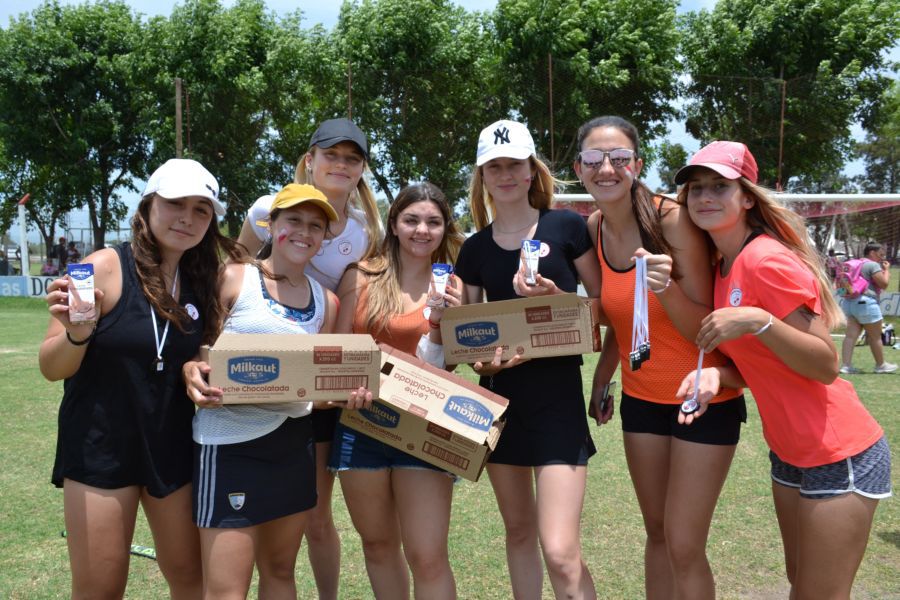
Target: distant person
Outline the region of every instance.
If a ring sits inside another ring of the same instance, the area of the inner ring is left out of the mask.
[[[196,356],[202,343],[213,343],[225,311],[218,299],[219,256],[239,257],[235,243],[219,234],[215,216],[225,214],[216,179],[196,160],[171,159],[152,173],[132,221],[132,241],[91,253],[84,262],[93,264],[99,321],[94,325],[69,322],[69,277],[59,278],[50,283],[46,299],[52,319],[38,355],[41,372],[50,381],[66,380],[59,412],[57,446],[52,482],[63,489],[63,504],[74,598],[121,598],[126,592],[130,549],[139,504],[144,510],[154,541],[160,571],[168,584],[170,598],[199,598],[202,589],[199,534],[191,519],[192,433],[193,404],[187,399],[181,375],[182,363]]]
[[[61,236],[58,241],[58,244],[52,247],[51,257],[55,263],[59,273],[63,273],[65,271],[67,260],[67,242],[66,238]]]
[[[843,374],[857,374],[863,371],[852,365],[854,348],[861,331],[865,330],[868,345],[875,361],[874,373],[879,374],[893,373],[899,369],[897,364],[885,362],[881,335],[882,331],[883,317],[879,302],[881,291],[888,287],[890,276],[890,263],[886,259],[885,249],[879,243],[868,243],[864,249],[863,255],[866,260],[860,271],[860,276],[870,283],[862,294],[855,298],[842,298],[840,305],[847,319],[845,335],[842,345],[842,365],[839,371]]]
[[[756,172],[743,168],[756,162],[745,145],[735,142],[714,142],[698,151],[676,175],[676,182],[683,184],[677,200],[688,209],[691,220],[706,233],[720,256],[714,279],[714,311],[704,318],[695,342],[707,352],[719,349],[732,363],[703,369],[699,381],[700,410],[678,419],[693,426],[708,418],[709,400],[724,386],[749,387],[756,402],[771,463],[772,492],[792,599],[848,599],[865,551],[878,501],[891,495],[891,456],[884,432],[860,400],[851,383],[838,377],[838,357],[829,329],[843,321],[820,256],[811,245],[803,218],[781,206],[767,191],[755,184]],[[695,373],[687,372],[677,394],[681,399],[694,392]]]
[[[78,263],[81,257],[81,255],[76,246],[75,242],[68,242],[66,250],[66,264],[71,264]]]

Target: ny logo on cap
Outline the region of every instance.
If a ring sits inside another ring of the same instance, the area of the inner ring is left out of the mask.
[[[509,131],[507,127],[502,126],[497,128],[494,132],[494,144],[510,143],[509,135]]]

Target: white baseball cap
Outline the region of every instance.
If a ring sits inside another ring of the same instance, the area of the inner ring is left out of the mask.
[[[500,120],[483,129],[479,137],[476,159],[476,165],[481,166],[494,159],[504,157],[522,160],[536,154],[534,141],[529,131],[523,124],[508,120]]]
[[[164,198],[170,199],[194,196],[204,197],[210,200],[217,215],[222,216],[227,212],[225,206],[219,199],[219,186],[216,179],[205,167],[194,159],[171,159],[155,170],[148,180],[142,198],[154,193]]]

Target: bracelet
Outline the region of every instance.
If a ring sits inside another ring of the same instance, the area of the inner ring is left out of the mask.
[[[437,329],[441,328],[439,323],[435,323],[431,320],[430,319],[426,319],[426,320],[429,325],[431,329]]]
[[[669,277],[666,282],[664,286],[661,289],[657,290],[650,288],[652,292],[656,294],[660,294],[666,291],[670,286],[672,282],[672,278],[670,277]]]
[[[752,334],[755,336],[759,336],[766,331],[772,326],[773,322],[773,316],[770,314],[768,322]]]
[[[72,338],[68,330],[66,330],[66,336],[69,343],[75,346],[81,346],[85,345],[91,341],[93,337],[95,332],[95,327],[91,332],[88,337],[82,340],[78,341]]]

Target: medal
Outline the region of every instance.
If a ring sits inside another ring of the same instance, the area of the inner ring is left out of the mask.
[[[689,414],[696,411],[701,407],[698,400],[699,392],[699,386],[703,360],[704,356],[704,350],[701,348],[700,350],[694,384],[694,390],[693,395],[682,403],[680,409],[682,413]]]
[[[165,364],[162,356],[162,352],[171,322],[167,319],[161,339],[159,336],[156,315],[152,305],[148,302],[150,309],[154,333],[154,339],[156,347],[156,356],[152,363],[151,370],[155,373],[159,373],[163,372],[165,368]],[[178,279],[179,267],[176,267],[175,275],[173,281],[172,296],[175,297],[176,288]]]

